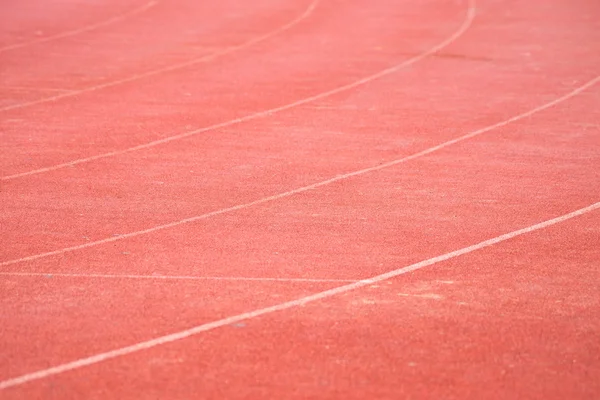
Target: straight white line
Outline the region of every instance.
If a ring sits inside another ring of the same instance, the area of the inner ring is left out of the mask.
[[[453,42],[468,30],[475,16],[475,0],[469,0],[469,4],[466,17],[458,30],[444,41],[426,51],[403,62],[353,82],[319,94],[312,96],[284,105],[205,127],[185,132],[125,149],[104,153],[34,170],[1,177],[0,180],[9,180],[22,177],[56,170],[84,163],[144,149],[189,137],[205,132],[238,124],[274,114],[306,104],[355,88],[396,72],[405,67],[413,64],[439,51]],[[67,97],[61,94],[60,98]]]
[[[272,306],[240,314],[203,324],[174,333],[95,355],[16,377],[0,382],[0,390],[20,385],[98,363],[183,339],[210,330],[268,314],[301,306],[383,281],[429,266],[500,243],[518,236],[551,226],[590,212],[600,208],[600,201],[591,205],[552,219],[498,236],[469,246],[398,269],[366,279]]]
[[[56,277],[69,278],[79,278],[86,279],[90,278],[109,279],[157,280],[181,280],[204,281],[210,280],[219,281],[241,281],[274,282],[312,282],[316,283],[339,282],[356,282],[356,279],[329,279],[307,278],[289,278],[249,277],[223,276],[187,276],[165,275],[145,275],[123,274],[105,274],[83,273],[64,273],[42,272],[0,272],[0,276],[11,277],[37,277],[52,278]]]
[[[0,266],[5,266],[27,261],[31,261],[47,257],[66,253],[138,236],[143,235],[220,215],[267,203],[311,190],[353,177],[384,169],[430,154],[439,150],[517,121],[549,108],[578,94],[600,81],[600,75],[568,93],[556,99],[523,113],[508,119],[450,140],[405,157],[375,166],[340,175],[323,181],[257,200],[214,211],[196,216],[149,228],[103,239],[83,244],[11,260],[0,262]]]
[[[89,25],[73,30],[67,31],[53,35],[11,45],[0,48],[0,53],[19,48],[50,41],[72,36],[94,30],[98,28],[112,24],[145,11],[159,3],[159,0],[153,0],[140,7],[135,9],[100,22]]]
[[[129,77],[89,87],[71,92],[22,103],[7,106],[0,108],[0,112],[18,109],[48,102],[52,102],[71,97],[84,93],[95,91],[111,87],[176,70],[213,59],[253,45],[266,40],[296,25],[309,16],[313,12],[320,0],[314,0],[304,12],[300,16],[272,31],[249,40],[238,45],[228,47],[210,54],[184,62],[134,75]]]

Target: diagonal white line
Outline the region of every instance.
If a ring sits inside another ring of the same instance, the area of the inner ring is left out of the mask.
[[[401,268],[352,283],[272,306],[240,314],[203,324],[174,333],[113,350],[34,372],[0,382],[0,389],[5,389],[91,365],[151,348],[184,339],[200,333],[242,321],[293,308],[348,292],[411,272],[497,244],[524,234],[539,230],[596,210],[600,208],[600,201],[591,205],[561,216],[551,219],[483,241],[473,245],[450,252]]]
[[[23,108],[43,103],[52,102],[86,93],[111,87],[153,76],[181,69],[193,65],[208,61],[227,54],[249,47],[272,37],[293,27],[312,14],[320,0],[313,0],[306,10],[298,17],[274,30],[237,45],[228,47],[222,50],[214,52],[204,56],[180,63],[134,75],[129,77],[69,92],[26,102],[3,107],[0,107],[0,112]],[[1,178],[4,180],[15,176]],[[24,176],[20,173],[19,176]]]
[[[157,0],[153,0],[135,9],[119,15],[110,18],[106,20],[82,27],[72,30],[63,32],[53,35],[35,39],[30,41],[23,42],[10,45],[0,48],[0,53],[19,48],[50,41],[72,36],[97,29],[101,27],[115,23],[132,16],[143,12],[153,7],[160,2]]]

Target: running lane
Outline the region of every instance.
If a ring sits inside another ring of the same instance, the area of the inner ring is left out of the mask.
[[[8,389],[7,396],[86,397],[185,397],[201,392],[206,398],[293,397],[391,398],[396,396],[430,398],[593,398],[599,394],[592,377],[598,373],[598,295],[593,284],[597,279],[598,213],[585,216],[410,275],[311,305],[247,321],[177,342]],[[2,267],[17,272],[178,274],[360,279],[419,261],[598,202],[598,138],[600,91],[592,87],[532,116],[395,167],[357,176],[277,201],[138,237]],[[269,117],[144,152],[122,155],[119,174],[107,176],[104,187],[121,191],[120,206],[142,212],[137,220],[108,221],[119,205],[94,209],[110,227],[83,219],[93,231],[106,235],[115,227],[133,229],[141,221],[150,225],[151,211],[165,211],[162,217],[189,216],[250,200],[411,154],[465,133],[491,125],[557,99],[595,77],[599,68],[595,4],[584,0],[565,3],[485,2],[479,6],[478,18],[466,35],[436,56],[363,87]],[[238,310],[245,311],[301,296],[308,288],[255,285],[238,292],[230,283],[197,283],[199,295],[186,296],[183,283],[166,290],[163,283],[120,283],[113,296],[104,297],[112,283],[41,276],[36,279],[12,276],[4,310],[29,305],[11,318],[15,333],[10,343],[32,357],[10,364],[26,372],[77,358],[76,353],[94,354],[83,345],[93,336],[95,347],[112,346],[220,318]],[[22,188],[62,180],[68,202],[78,199],[74,177],[96,183],[117,164],[117,158],[79,169],[62,171],[4,185],[17,193],[30,193]],[[93,317],[54,315],[61,344],[41,329],[18,335],[42,303],[57,310],[75,300],[77,289],[90,296],[77,312],[96,309]],[[40,199],[60,204],[59,192],[51,185]],[[65,233],[82,228],[64,213]],[[39,290],[35,302],[27,303],[18,293]],[[382,50],[389,61],[412,51]],[[333,282],[314,285],[313,292],[339,284]],[[32,344],[42,342],[48,350],[42,355]],[[387,14],[386,26],[403,26]],[[178,201],[168,213],[167,196]],[[86,329],[67,331],[74,322]],[[156,201],[161,187],[164,204]],[[169,295],[161,298],[155,285]],[[148,295],[149,301],[129,299]],[[89,186],[89,199],[98,186]]]
[[[324,91],[407,59],[406,50],[386,52],[373,48],[380,40],[391,49],[394,42],[406,43],[411,52],[423,52],[454,34],[467,20],[467,4],[442,1],[415,4],[398,1],[394,17],[390,16],[389,1],[377,1],[369,8],[370,18],[365,18],[361,2],[331,2],[316,10],[314,16],[296,31],[217,63],[214,68],[209,67],[203,81],[188,79],[196,70],[190,69],[155,83],[160,90],[168,90],[176,77],[185,84],[214,83],[221,74],[229,79],[228,89],[232,100],[224,95],[214,107],[236,112],[235,106],[258,109]],[[123,345],[195,323],[197,318],[208,319],[241,311],[250,304],[257,307],[276,299],[289,299],[312,290],[331,287],[336,282],[298,283],[298,293],[277,281],[263,290],[247,283],[211,281],[205,295],[198,295],[197,307],[190,303],[190,292],[207,282],[192,282],[189,291],[176,282],[170,287],[158,286],[156,295],[151,295],[144,282],[122,282],[123,288],[114,291],[115,298],[97,285],[114,288],[114,284],[75,279],[68,290],[59,279],[41,287],[37,279],[30,279],[26,287],[36,287],[32,302],[22,302],[23,281],[16,281],[12,277],[3,281],[7,286],[3,302],[15,312],[5,318],[12,328],[6,329],[5,354],[11,362],[5,364],[2,373],[5,378],[84,356],[89,353]],[[173,143],[177,152],[192,150],[182,161],[181,167],[192,160],[205,183],[200,183],[183,176],[168,184],[170,191],[174,182],[181,190],[175,197],[171,195],[166,208],[149,199],[146,206],[140,203],[139,213],[131,209],[125,213],[124,197],[117,194],[112,203],[101,193],[103,183],[93,182],[102,175],[103,164],[91,164],[82,169],[66,169],[7,182],[3,186],[3,237],[12,237],[10,246],[3,247],[3,260],[92,240],[121,232],[168,221],[187,215],[249,199],[316,178],[314,172],[286,181],[293,171],[289,166],[280,175],[256,185],[245,179],[249,168],[256,168],[256,178],[266,177],[280,165],[286,165],[286,151],[276,155],[276,148],[267,145],[259,152],[251,151],[248,155],[230,139],[226,140],[234,153],[224,154],[217,134],[210,137],[214,144],[199,153],[186,142]],[[54,228],[66,214],[56,208],[38,220],[44,204],[61,207],[53,198],[74,199],[81,186],[67,175],[84,172],[87,187],[93,191],[87,198],[106,210],[89,213],[80,208],[82,197],[77,196],[76,204],[69,205],[69,215],[79,217],[87,214],[87,221],[67,218],[63,231]],[[119,179],[129,180],[140,167],[150,172],[153,163],[138,164],[138,157],[173,152],[169,147],[119,158]],[[74,314],[60,312],[64,307],[67,293],[86,293],[89,304],[74,303]],[[96,264],[93,251],[80,266],[81,271],[99,267],[107,273],[111,264],[120,265],[122,258]],[[175,257],[176,265],[162,264],[171,273],[185,269],[197,275],[204,266],[182,263]],[[187,302],[190,314],[177,313],[179,322],[174,322],[169,315],[159,316],[168,302],[173,312]],[[161,264],[161,249],[144,252],[151,263],[141,268],[155,268]],[[247,272],[252,275],[265,260],[257,253],[258,258],[250,257]],[[237,172],[222,174],[221,162],[243,166]],[[53,332],[49,333],[45,319],[37,319],[38,311],[53,317]],[[263,159],[263,151],[271,152],[264,159],[267,164],[244,165],[246,157],[259,161]],[[225,265],[218,262],[201,274],[218,274]],[[109,182],[110,190],[127,188],[128,182]],[[332,57],[324,57],[317,45],[325,42]],[[280,138],[274,141],[274,146],[280,146],[287,141],[283,130],[279,130]],[[278,84],[259,89],[270,74]],[[108,107],[103,97],[90,97],[88,101]],[[132,223],[114,220],[114,210],[122,214]],[[37,346],[51,342],[52,349],[42,354]],[[235,95],[242,85],[251,101]],[[133,191],[141,190],[148,183],[144,179],[133,186]],[[138,301],[123,299],[119,294],[134,293]],[[34,194],[30,188],[45,180],[42,190]],[[18,224],[30,224],[26,234],[19,234]],[[39,310],[36,302],[48,300],[46,312]],[[310,85],[301,84],[304,74],[311,76]],[[201,298],[215,297],[217,303],[209,305]],[[362,54],[379,54],[367,63]],[[28,264],[28,268],[44,268],[46,263]],[[170,238],[163,245],[171,252],[174,248]],[[356,63],[362,70],[348,68],[344,63]],[[173,290],[182,293],[178,300],[168,294]],[[256,136],[256,140],[265,141],[273,132],[265,132],[268,136]],[[253,138],[247,135],[241,146],[248,146]],[[136,258],[131,260],[133,273],[139,266]],[[69,100],[64,103],[76,107],[82,104]],[[120,256],[139,256],[124,250]],[[139,112],[150,112],[136,102]],[[213,257],[207,247],[205,262]],[[303,60],[304,69],[297,68],[298,59]],[[129,283],[141,284],[136,292]],[[187,245],[181,241],[176,247],[182,249]],[[270,94],[277,90],[281,94],[274,98]],[[228,223],[224,231],[235,231]],[[114,307],[105,302],[112,297]],[[274,259],[273,267],[279,266],[279,260]],[[135,90],[121,93],[136,95]],[[148,90],[158,90],[146,83]],[[203,318],[198,312],[208,312]],[[182,122],[165,120],[171,124]],[[157,179],[152,185],[161,185]],[[97,313],[91,312],[96,304]],[[6,270],[24,267],[20,265]]]
[[[34,110],[27,110],[38,102],[42,105],[58,96],[76,97],[79,92],[88,92],[99,86],[115,84],[122,80],[134,79],[139,75],[195,60],[201,60],[212,54],[225,51],[230,48],[277,29],[303,13],[311,3],[307,1],[285,2],[266,0],[250,3],[234,0],[221,1],[217,3],[197,2],[186,0],[144,3],[126,12],[121,12],[122,18],[110,24],[54,40],[41,42],[3,52],[0,112],[5,113],[13,108],[25,113],[10,114],[14,119],[35,120],[40,123],[44,122]],[[78,13],[72,12],[72,19],[78,18]],[[63,22],[57,17],[55,24],[59,25]]]
[[[317,9],[306,23],[265,43],[242,51],[203,67],[200,72],[191,68],[151,81],[91,94],[83,104],[70,99],[46,106],[52,110],[48,113],[62,128],[56,107],[68,122],[69,130],[60,134],[35,136],[46,145],[38,148],[51,157],[89,148],[96,152],[115,144],[121,147],[185,130],[190,126],[214,123],[285,104],[335,88],[408,59],[407,50],[383,52],[374,48],[388,43],[390,50],[395,37],[404,41],[419,34],[408,47],[417,54],[426,51],[455,32],[466,17],[465,4],[408,3],[413,7],[398,7],[400,25],[388,24],[381,26],[380,22],[389,12],[389,2],[374,2],[369,10],[373,18],[365,18],[361,2],[344,2],[344,8],[325,5]],[[256,198],[344,171],[346,165],[314,165],[320,169],[297,174],[298,163],[305,165],[305,151],[288,145],[297,141],[302,146],[313,146],[315,142],[299,140],[303,130],[311,127],[309,125],[255,135],[244,130],[253,124],[242,126],[231,135],[221,129],[160,146],[46,173],[10,180],[4,183],[5,217],[3,227],[16,241],[4,253],[5,260],[74,245],[152,226]],[[8,157],[34,156],[39,143],[26,147],[16,144]],[[35,205],[48,201],[58,207],[50,214]],[[34,221],[42,221],[43,228],[23,230],[23,226]],[[335,148],[336,143],[329,141],[323,151]],[[195,96],[181,96],[182,90],[191,90]],[[417,17],[419,24],[408,24],[403,22]],[[326,52],[318,47],[328,37]],[[347,36],[340,29],[352,25]],[[245,180],[253,176],[256,184],[247,184]],[[350,160],[349,168],[363,164]],[[452,18],[439,13],[446,8]],[[174,99],[175,104],[165,103],[162,99]],[[78,113],[68,113],[64,107],[70,107]],[[366,62],[364,53],[374,56]],[[118,102],[128,97],[125,105]],[[108,120],[98,117],[103,112]],[[174,164],[171,157],[180,158]]]

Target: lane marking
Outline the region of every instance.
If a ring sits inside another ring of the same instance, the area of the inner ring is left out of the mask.
[[[102,362],[173,342],[185,339],[203,332],[255,318],[280,311],[286,310],[355,290],[405,274],[503,242],[521,235],[542,229],[557,224],[593,211],[600,208],[600,201],[591,205],[563,215],[517,230],[450,252],[401,268],[352,283],[327,290],[286,302],[202,324],[195,327],[116,349],[37,371],[6,380],[0,382],[0,390],[20,385]]]
[[[253,113],[249,115],[178,134],[124,149],[108,152],[63,163],[11,175],[0,177],[4,181],[52,171],[100,159],[111,157],[160,145],[192,136],[209,131],[234,125],[274,114],[322,99],[360,86],[394,73],[403,68],[411,65],[448,46],[468,30],[475,16],[476,5],[474,0],[468,0],[467,15],[459,29],[445,40],[424,52],[393,66],[343,86],[284,105],[259,112]],[[61,98],[70,95],[57,96]]]
[[[0,262],[0,266],[6,266],[24,262],[67,253],[121,240],[151,233],[206,219],[212,217],[271,202],[331,184],[335,182],[391,167],[435,152],[455,144],[507,125],[530,116],[536,113],[549,108],[577,95],[600,81],[600,75],[593,79],[564,95],[535,108],[505,120],[474,131],[405,157],[371,167],[339,175],[329,179],[250,202],[244,203],[165,224],[149,228],[78,245],[6,261]]]
[[[112,279],[154,280],[161,280],[165,281],[174,280],[189,280],[204,281],[208,280],[221,281],[246,281],[269,282],[312,282],[316,283],[339,282],[356,282],[356,279],[341,279],[297,278],[289,278],[249,277],[223,276],[187,276],[165,275],[145,275],[123,274],[105,274],[83,273],[64,273],[42,272],[0,272],[0,276],[9,277],[35,277],[52,278],[56,277],[69,278],[81,278],[85,279],[89,278]]]
[[[159,3],[159,0],[153,0],[140,7],[100,22],[89,25],[72,30],[63,32],[53,35],[11,45],[0,48],[0,53],[19,48],[50,41],[72,36],[94,30],[117,22],[143,12],[153,7]]]
[[[54,102],[63,99],[119,85],[164,73],[169,72],[203,62],[209,61],[219,57],[251,46],[266,40],[291,28],[310,16],[316,7],[320,0],[313,0],[306,10],[298,17],[274,30],[237,45],[224,48],[218,51],[184,62],[134,75],[129,77],[100,84],[71,92],[43,98],[36,100],[16,104],[0,108],[0,112],[8,111],[18,109],[49,102]]]
[[[548,227],[596,210],[600,208],[600,201],[591,205],[561,216],[489,239],[470,246],[466,247],[401,268],[369,278],[287,302],[203,324],[189,329],[99,354],[6,380],[0,382],[0,390],[16,386],[101,362],[186,338],[213,329],[268,314],[289,309],[371,285],[429,266],[487,247],[497,244],[521,235]],[[497,124],[479,130],[405,158],[396,160],[389,163],[337,177],[331,179],[329,183],[352,176],[384,168],[402,162],[401,160],[416,158],[417,154],[425,155],[473,136],[475,132],[480,134],[533,114],[538,111],[548,108],[577,94],[596,83],[600,77],[597,77],[564,96],[544,105]],[[299,190],[304,191],[327,184],[323,181],[319,183],[290,192],[285,192],[293,194]],[[271,198],[287,197],[281,194]]]

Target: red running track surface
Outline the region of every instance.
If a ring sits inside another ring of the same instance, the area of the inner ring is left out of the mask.
[[[590,0],[420,0],[277,0],[201,2],[189,0],[26,1],[0,4],[0,136],[0,286],[0,399],[184,399],[315,398],[366,399],[600,399],[600,3]]]

